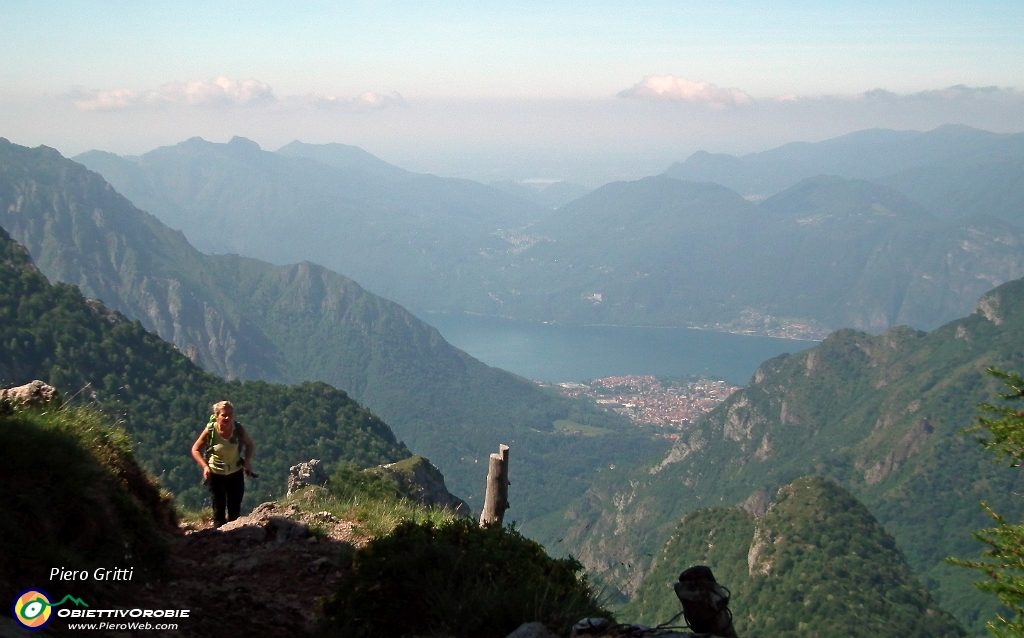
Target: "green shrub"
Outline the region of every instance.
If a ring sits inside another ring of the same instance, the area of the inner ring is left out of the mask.
[[[469,519],[455,519],[441,525],[407,522],[398,526],[391,535],[376,539],[354,554],[352,568],[336,592],[322,601],[325,634],[355,638],[415,636],[452,636],[472,638],[502,638],[525,622],[538,621],[566,636],[573,623],[584,617],[611,616],[599,606],[585,576],[581,576],[582,565],[574,559],[554,559],[548,556],[541,545],[525,538],[514,529],[492,526],[482,528]]]
[[[337,467],[328,484],[331,495],[341,500],[364,499],[398,500],[404,498],[395,482],[375,473],[360,469],[352,464],[341,462]]]
[[[53,567],[88,570],[97,567],[133,567],[135,579],[142,580],[146,572],[159,569],[167,553],[166,534],[178,524],[171,499],[135,462],[126,432],[109,424],[105,417],[92,409],[68,408],[46,412],[13,410],[0,416],[0,526],[0,594],[8,596],[46,578]]]

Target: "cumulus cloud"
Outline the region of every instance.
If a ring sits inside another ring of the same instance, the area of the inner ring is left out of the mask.
[[[170,105],[209,106],[256,106],[269,104],[276,101],[272,88],[267,84],[255,79],[235,80],[222,76],[211,80],[168,83],[156,89],[144,91],[135,91],[123,88],[88,92],[78,91],[71,95],[77,108],[92,111],[117,110],[149,106]]]
[[[636,85],[619,93],[620,97],[647,99],[659,99],[695,103],[718,109],[751,105],[754,101],[750,95],[738,89],[720,87],[704,81],[695,81],[670,75],[663,76],[648,76]]]

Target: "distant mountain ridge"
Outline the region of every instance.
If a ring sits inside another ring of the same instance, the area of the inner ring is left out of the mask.
[[[607,185],[559,209],[527,230],[533,240],[522,250],[503,259],[507,290],[494,293],[503,313],[535,320],[638,325],[710,325],[728,322],[750,310],[795,321],[879,331],[902,324],[931,328],[967,313],[978,296],[997,284],[1024,275],[1024,227],[987,216],[948,223],[940,222],[920,204],[894,190],[866,181],[820,176],[807,179],[755,205],[724,186],[660,176]]]
[[[472,181],[408,172],[389,165],[351,146],[290,144],[276,153],[261,150],[255,142],[237,137],[225,144],[214,144],[196,137],[174,146],[159,148],[136,158],[122,158],[108,153],[90,152],[74,158],[99,173],[138,206],[158,216],[169,227],[182,229],[195,247],[213,253],[231,252],[279,264],[310,260],[352,277],[370,290],[416,310],[460,307],[469,290],[486,297],[486,276],[467,266],[477,261],[480,253],[507,245],[496,233],[501,229],[524,227],[548,213],[547,208]]]
[[[760,334],[797,333],[812,338],[844,325],[876,332],[904,323],[928,330],[964,314],[985,289],[1024,275],[1024,216],[1018,203],[1024,192],[1024,134],[1006,135],[948,125],[928,132],[869,130],[814,144],[797,143],[741,158],[697,154],[664,175],[604,186],[550,210],[520,184],[488,186],[401,171],[354,147],[294,143],[272,154],[241,138],[214,145],[197,138],[129,159],[93,151],[78,157],[133,200],[210,252],[234,252],[278,263],[311,260],[352,276],[370,289],[415,310],[454,314],[466,312],[532,321],[703,328]]]
[[[744,195],[771,196],[807,178],[822,174],[834,175],[850,179],[876,179],[922,166],[954,166],[963,167],[1024,157],[1024,134],[999,134],[959,125],[945,125],[927,132],[869,129],[815,143],[795,142],[776,148],[739,157],[698,151],[683,162],[672,164],[664,174],[678,179],[715,182],[729,187]]]

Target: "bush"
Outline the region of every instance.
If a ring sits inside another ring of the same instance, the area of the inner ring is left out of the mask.
[[[363,499],[375,499],[398,500],[404,497],[395,483],[375,473],[360,469],[352,464],[341,462],[329,480],[328,488],[332,496],[342,500]]]
[[[176,529],[177,521],[170,496],[138,466],[132,454],[129,439],[122,429],[110,426],[103,415],[86,408],[64,408],[56,411],[12,410],[0,416],[0,538],[0,594],[7,597],[45,577],[51,568],[60,566],[90,570],[95,567],[134,567],[136,581],[161,567],[167,553],[166,533]]]
[[[471,638],[503,638],[524,622],[540,621],[557,633],[567,635],[573,623],[584,617],[609,616],[597,603],[585,576],[578,575],[583,566],[573,558],[555,559],[548,557],[541,545],[525,538],[514,529],[497,526],[480,527],[468,519],[455,519],[441,525],[407,522],[398,526],[391,535],[376,539],[354,554],[352,568],[335,593],[321,601],[325,634],[356,638],[417,636],[453,636]]]

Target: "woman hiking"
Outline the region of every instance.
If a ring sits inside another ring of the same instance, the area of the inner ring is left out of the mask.
[[[244,493],[244,475],[256,476],[251,471],[250,462],[254,453],[254,446],[241,424],[235,423],[233,405],[228,401],[221,401],[213,405],[213,415],[210,422],[193,444],[191,451],[193,457],[202,469],[204,482],[208,484],[211,493],[215,528],[238,518]]]

